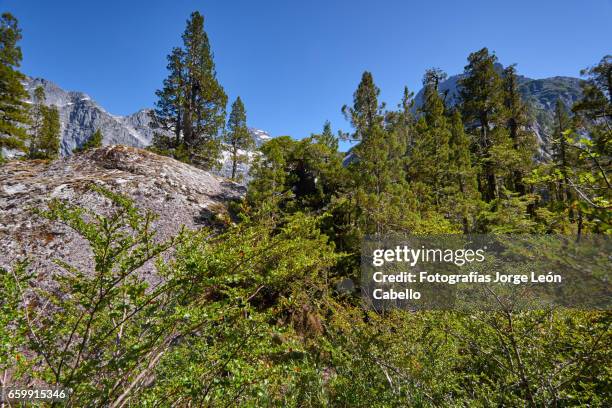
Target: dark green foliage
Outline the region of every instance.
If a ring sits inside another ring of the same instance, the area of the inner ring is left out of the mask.
[[[472,163],[472,157],[470,151],[470,142],[465,132],[460,112],[455,109],[452,115],[450,124],[451,136],[449,143],[450,152],[449,161],[449,176],[452,181],[451,194],[448,201],[448,209],[451,216],[461,223],[463,228],[463,232],[466,233],[477,230],[475,219],[481,206],[481,195],[477,188],[476,171]]]
[[[384,108],[384,104],[379,105],[378,101],[378,97],[380,93],[380,89],[376,87],[371,72],[365,71],[362,76],[361,81],[353,96],[353,107],[343,106],[342,111],[345,116],[351,123],[355,131],[352,137],[355,140],[363,140],[367,137],[367,133],[375,126],[382,126],[382,111]]]
[[[74,149],[74,153],[82,152],[101,147],[102,146],[103,136],[100,129],[96,129],[96,131],[92,134],[90,138],[86,140],[84,144],[81,147]]]
[[[168,58],[168,76],[164,81],[163,88],[156,92],[157,97],[156,108],[152,113],[153,127],[163,131],[155,136],[153,142],[153,150],[199,166],[208,169],[216,166],[220,152],[219,134],[224,126],[227,97],[223,89],[216,79],[216,72],[208,37],[204,29],[204,17],[198,12],[193,12],[187,22],[186,28],[182,36],[183,46],[174,48]]]
[[[344,113],[350,118],[355,131],[353,138],[361,142],[351,150],[352,159],[348,165],[350,189],[342,200],[345,207],[346,218],[352,231],[350,235],[356,238],[371,234],[380,234],[412,230],[416,228],[428,228],[420,224],[431,214],[418,214],[417,197],[413,187],[408,182],[406,176],[407,160],[406,153],[409,149],[413,127],[413,120],[409,112],[411,95],[406,89],[400,112],[388,113],[383,112],[384,104],[379,104],[377,97],[379,92],[370,73],[366,71],[353,97],[353,109],[343,108]]]
[[[185,102],[186,76],[184,65],[185,53],[182,48],[175,47],[167,58],[168,62],[167,68],[168,72],[168,77],[164,80],[162,89],[155,92],[158,98],[155,111],[151,113],[152,119],[152,124],[154,128],[169,132],[173,135],[174,140],[166,140],[164,147],[178,146],[182,144],[182,139],[183,115]],[[155,144],[159,145],[162,141],[158,140]],[[156,133],[158,139],[162,136]]]
[[[319,143],[324,145],[331,151],[338,151],[338,139],[333,134],[330,121],[326,121],[324,124],[323,131],[322,133],[317,135],[313,135],[314,139]]]
[[[22,37],[16,19],[9,13],[3,13],[0,19],[0,163],[3,159],[2,149],[10,149],[27,152],[27,136],[26,125],[30,122],[28,105],[24,101],[29,97],[21,82],[26,78],[18,69],[22,58],[21,48],[17,45]]]
[[[272,214],[276,214],[280,211],[287,213],[306,210],[316,213],[320,213],[329,206],[335,196],[342,187],[343,181],[346,177],[339,153],[320,140],[316,136],[299,141],[295,141],[289,137],[285,136],[275,138],[265,143],[260,149],[261,155],[256,158],[251,171],[253,179],[249,185],[247,199],[250,205],[258,209],[263,209]]]
[[[421,108],[422,115],[416,125],[416,140],[409,156],[408,177],[414,190],[419,192],[417,196],[421,213],[426,213],[434,210],[456,225],[461,225],[464,232],[472,231],[476,228],[475,221],[480,197],[476,189],[476,173],[472,167],[469,141],[464,131],[460,113],[456,110],[448,117],[442,97],[438,91],[437,84],[445,74],[438,70],[428,70],[423,80],[425,88],[424,102]]]
[[[567,131],[571,128],[572,124],[570,119],[568,110],[561,100],[557,100],[555,111],[555,120],[553,138],[553,164],[555,168],[561,175],[561,179],[556,183],[555,188],[558,201],[569,204],[573,201],[572,198],[573,195],[568,178],[571,164],[576,162],[577,157],[576,152],[572,152],[567,139],[568,137]]]
[[[60,127],[59,112],[56,106],[52,106],[48,107],[44,105],[46,97],[43,88],[39,86],[35,91],[33,108],[31,112],[32,119],[30,133],[31,131],[29,150],[29,158],[34,159],[54,159],[58,157],[60,145]]]
[[[612,187],[610,183],[612,148],[612,104],[610,97],[612,63],[607,55],[597,65],[582,72],[587,78],[583,83],[583,98],[572,106],[573,115],[572,119],[561,102],[557,103],[553,139],[553,162],[534,171],[529,181],[538,186],[546,185],[551,194],[549,209],[540,209],[539,214],[552,230],[574,233],[579,236],[586,232],[609,232],[612,224],[612,217],[610,209],[612,198]]]
[[[46,107],[44,116],[43,125],[40,142],[37,150],[41,152],[46,159],[54,159],[58,157],[60,145],[60,126],[59,111],[56,106]]]
[[[526,187],[523,182],[523,178],[530,173],[533,167],[536,145],[535,135],[529,130],[530,119],[528,115],[527,107],[521,98],[519,90],[519,83],[515,66],[511,65],[504,70],[503,75],[503,85],[506,128],[514,150],[516,159],[513,163],[509,163],[511,170],[511,174],[506,183],[512,190],[522,194],[527,193]]]
[[[232,169],[231,178],[236,179],[236,173],[237,165],[248,161],[248,152],[254,148],[255,142],[247,127],[245,106],[239,96],[232,105],[227,127],[227,131],[224,136],[225,143],[229,145],[229,149],[232,159]],[[241,154],[240,150],[246,152]]]
[[[462,115],[468,131],[472,136],[475,142],[478,163],[482,170],[479,179],[480,184],[485,200],[490,201],[499,195],[499,190],[497,184],[496,166],[492,157],[492,148],[496,145],[504,144],[504,133],[500,131],[504,123],[504,110],[503,105],[504,97],[501,77],[495,69],[497,57],[489,53],[486,47],[468,56],[468,64],[465,68],[465,76],[460,82],[460,94]]]
[[[573,110],[579,120],[577,126],[583,130],[587,130],[593,143],[594,154],[600,155],[609,159],[612,154],[612,55],[607,55],[595,66],[584,70],[580,73],[587,78],[581,83],[584,97],[579,102],[574,105]],[[610,188],[609,180],[606,179],[607,187]]]
[[[441,195],[446,187],[441,184],[450,182],[446,174],[448,167],[439,165],[439,163],[449,163],[450,146],[449,146],[451,135],[447,119],[444,114],[444,105],[438,91],[438,72],[428,71],[423,81],[425,89],[424,102],[421,108],[422,115],[417,124],[417,132],[418,136],[410,157],[409,174],[411,182],[419,182],[431,188],[431,192],[427,196],[431,197],[431,202],[423,205],[434,205],[439,206],[441,202]]]
[[[289,156],[297,143],[287,136],[277,137],[263,145],[260,149],[261,155],[257,156],[251,169],[253,179],[250,183],[247,195],[247,199],[250,204],[256,208],[266,208],[271,215],[277,214],[278,210],[285,207],[287,200],[293,199],[293,194],[291,190],[290,178],[288,163]]]
[[[398,132],[400,139],[402,139],[406,147],[406,154],[410,154],[413,147],[416,141],[416,132],[415,127],[416,119],[412,112],[414,105],[413,92],[410,92],[406,86],[404,89],[401,103],[398,106],[398,110],[386,112],[386,126],[388,130]]]
[[[605,55],[597,65],[582,71],[581,74],[587,78],[582,84],[583,99],[573,107],[574,112],[578,113],[592,120],[601,119],[611,120],[612,112],[610,111],[612,102],[612,55]]]

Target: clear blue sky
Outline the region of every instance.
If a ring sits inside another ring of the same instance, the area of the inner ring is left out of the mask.
[[[274,135],[288,134],[300,138],[319,131],[327,118],[334,128],[350,129],[340,113],[341,105],[350,102],[363,70],[371,70],[384,99],[390,107],[398,104],[404,84],[418,91],[424,70],[435,65],[453,75],[462,71],[469,53],[484,46],[495,51],[503,64],[517,63],[520,74],[536,78],[558,75],[577,76],[581,68],[595,63],[612,50],[612,0],[414,1],[353,0],[265,1],[188,1],[184,0],[150,1],[62,1],[0,0],[0,10],[13,12],[23,29],[23,70],[27,75],[45,77],[66,89],[86,92],[113,114],[128,114],[154,104],[154,91],[160,87],[165,75],[166,56],[172,47],[177,45],[190,11],[198,10],[205,15],[205,28],[211,41],[219,79],[232,101],[239,94],[246,104],[249,125],[266,130]]]

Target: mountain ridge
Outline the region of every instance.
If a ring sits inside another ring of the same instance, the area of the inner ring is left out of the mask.
[[[25,89],[30,95],[29,103],[32,103],[34,91],[39,85],[44,88],[46,96],[45,105],[57,105],[60,115],[60,131],[61,135],[60,148],[60,155],[64,157],[70,156],[75,148],[82,146],[89,137],[98,129],[103,133],[103,145],[123,145],[141,148],[145,148],[150,145],[155,131],[150,126],[150,108],[145,108],[129,115],[113,115],[86,93],[79,91],[66,91],[53,82],[43,78],[26,77],[24,84]],[[258,147],[272,137],[263,130],[253,128],[248,128]],[[217,173],[226,177],[231,174],[231,164],[229,160],[229,155],[224,152],[221,162],[221,166]],[[241,164],[237,170],[246,176],[248,165]]]
[[[66,91],[53,82],[43,78],[26,77],[24,85],[31,96],[38,85],[46,91],[46,105],[56,105],[60,112],[61,132],[60,155],[69,156],[76,147],[80,147],[98,128],[103,133],[103,145],[113,145],[118,144],[142,148],[150,145],[154,132],[150,125],[150,108],[144,108],[130,115],[113,115],[86,93],[81,91]],[[518,75],[519,89],[524,100],[529,103],[532,120],[531,128],[537,136],[542,156],[548,157],[550,153],[550,141],[554,120],[554,107],[558,97],[569,107],[581,97],[580,78],[561,76],[536,79]],[[452,105],[458,102],[458,84],[464,73],[450,76],[439,84],[439,91],[446,95],[446,100]],[[225,151],[222,156],[217,174],[227,177],[231,172],[230,155]],[[272,137],[266,132],[259,129],[249,128],[257,147]],[[415,96],[414,111],[423,104],[423,88]],[[238,171],[248,180],[249,163],[239,165]],[[496,69],[501,72],[504,67],[500,64],[496,64]]]
[[[531,130],[535,133],[541,148],[541,153],[545,158],[550,155],[551,136],[553,131],[554,117],[554,109],[558,98],[569,108],[581,97],[582,93],[580,86],[581,79],[576,77],[558,76],[536,79],[517,74],[519,91],[524,101],[529,104],[532,125]],[[459,101],[459,81],[466,75],[458,74],[450,76],[439,84],[439,92],[446,95],[446,102],[453,106]],[[416,111],[423,104],[424,89],[422,88],[414,97],[415,104],[412,110]],[[503,66],[498,63],[495,68],[499,72],[503,71]]]

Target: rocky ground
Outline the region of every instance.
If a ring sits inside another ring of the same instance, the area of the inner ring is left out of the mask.
[[[160,216],[153,225],[159,239],[170,238],[184,225],[188,228],[199,228],[220,212],[223,212],[228,201],[244,195],[244,187],[170,158],[157,155],[137,148],[114,145],[50,162],[38,161],[12,161],[0,166],[0,267],[7,267],[18,259],[26,256],[32,259],[31,268],[43,279],[60,270],[52,261],[57,257],[79,268],[92,268],[91,254],[85,241],[69,228],[57,222],[51,222],[33,213],[32,208],[45,208],[50,199],[57,198],[99,213],[107,212],[111,205],[109,200],[88,189],[92,183],[123,194],[133,199],[139,208],[151,210]],[[142,273],[152,274],[152,266],[148,265]]]

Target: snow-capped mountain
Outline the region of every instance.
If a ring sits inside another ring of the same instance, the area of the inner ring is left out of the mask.
[[[149,125],[151,120],[149,115],[150,109],[143,109],[131,115],[121,116],[111,114],[85,93],[76,91],[65,91],[54,83],[45,79],[27,77],[24,86],[32,97],[35,89],[39,86],[43,86],[46,96],[46,104],[57,106],[60,114],[61,130],[61,143],[60,152],[62,156],[68,156],[72,154],[73,149],[80,146],[98,129],[103,133],[103,145],[124,145],[143,148],[151,143],[153,136],[153,131]],[[252,134],[258,147],[272,137],[266,132],[258,129],[250,128]],[[230,155],[224,152],[220,174],[227,176],[231,170],[231,163],[227,163]],[[248,172],[248,166],[242,165],[238,170],[243,173]]]
[[[259,147],[265,142],[271,139],[271,136],[266,132],[262,130],[253,128],[249,128],[249,130],[255,141],[257,147]]]

